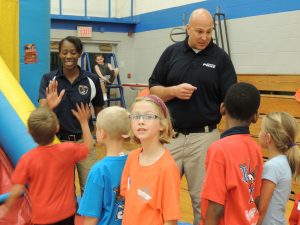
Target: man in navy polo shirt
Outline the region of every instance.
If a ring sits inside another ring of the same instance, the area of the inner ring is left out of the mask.
[[[219,133],[216,127],[221,118],[220,111],[220,104],[223,102],[226,92],[231,85],[237,82],[236,74],[232,63],[228,55],[220,48],[212,42],[213,22],[211,14],[206,9],[197,9],[191,14],[187,28],[188,36],[185,41],[176,43],[168,47],[161,56],[149,80],[150,93],[160,96],[166,103],[171,114],[175,135],[171,143],[166,146],[170,151],[178,165],[181,175],[185,174],[188,184],[188,188],[192,201],[194,216],[194,225],[198,225],[200,221],[200,193],[202,189],[202,185],[205,175],[205,161],[207,149],[210,144],[219,138]]]
[[[82,137],[82,131],[79,123],[73,115],[71,111],[73,108],[74,110],[77,103],[84,103],[93,105],[96,116],[100,111],[104,104],[99,78],[96,75],[81,69],[77,64],[83,50],[83,46],[80,38],[69,36],[60,41],[59,46],[59,56],[62,63],[62,67],[44,75],[40,83],[39,96],[39,105],[45,105],[54,110],[59,120],[60,125],[60,129],[57,135],[61,141],[79,141]],[[85,184],[90,168],[96,161],[96,156],[95,149],[91,150],[87,158],[77,164],[81,193],[83,192]],[[48,89],[48,93],[58,93],[55,95],[46,95],[46,89]],[[91,130],[94,128],[91,120],[89,121]]]

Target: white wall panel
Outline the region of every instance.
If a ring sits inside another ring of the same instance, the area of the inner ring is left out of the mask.
[[[87,3],[87,14],[88,16],[97,17],[108,17],[109,13],[108,12],[108,1],[106,0],[88,0]]]
[[[87,0],[87,16],[96,17],[108,17],[109,15],[109,0]],[[85,5],[84,7],[85,1],[83,0],[61,0],[62,2],[62,14],[65,15],[84,16],[85,10]],[[129,16],[131,7],[130,6],[130,1],[124,0],[110,0],[111,2],[111,17],[122,17]],[[60,10],[59,0],[51,0],[51,14],[59,14]],[[123,2],[129,3],[129,5],[122,5]],[[120,1],[120,5],[117,5],[117,1]],[[119,16],[116,15],[118,14]]]
[[[139,14],[151,12],[163,9],[171,8],[194,3],[206,1],[207,0],[136,0],[136,8],[135,8],[137,16]]]
[[[207,1],[205,0],[150,0],[133,0],[133,14],[136,15],[174,7],[200,2]],[[108,17],[108,0],[87,0],[87,16],[104,17]],[[123,17],[127,17],[131,15],[131,0],[111,0],[111,17],[115,17],[119,18]],[[62,15],[71,15],[84,16],[84,0],[62,0]],[[51,14],[59,14],[59,0],[51,0]]]
[[[172,43],[169,37],[170,29],[161,29],[163,30],[158,30],[145,32],[137,33],[134,43],[135,59],[135,73],[139,75],[135,80],[139,83],[147,83],[150,76],[160,56],[167,46],[168,46]]]
[[[50,1],[51,5],[50,7],[51,11],[51,14],[59,14],[59,0],[52,0]]]
[[[289,12],[250,17],[240,19],[230,20],[228,24],[229,30],[229,37],[231,48],[232,58],[238,73],[278,73],[291,74],[296,73],[300,74],[300,69],[298,61],[300,56],[300,11],[292,11],[294,12]]]
[[[131,16],[131,0],[116,0],[115,9],[115,14],[117,18],[127,17]],[[133,3],[133,13],[135,13],[134,8],[135,10],[135,6]],[[138,0],[134,0],[133,2],[137,1]]]
[[[65,15],[69,15],[84,16],[84,0],[62,0],[62,14]]]

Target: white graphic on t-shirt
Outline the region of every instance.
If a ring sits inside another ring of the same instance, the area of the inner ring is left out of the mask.
[[[253,220],[255,218],[255,214],[258,213],[257,208],[251,208],[250,210],[246,210],[245,213],[246,217],[249,222]]]
[[[242,172],[242,180],[248,184],[249,192],[250,196],[249,203],[255,202],[254,201],[253,195],[254,191],[254,186],[256,174],[256,167],[255,170],[251,172],[250,163],[247,168],[246,164],[242,164],[241,163],[240,168]]]
[[[115,218],[117,220],[121,220],[123,219],[124,205],[124,197],[120,195],[120,187],[116,187],[113,189],[115,196],[115,204],[117,208]]]
[[[140,198],[146,201],[148,201],[152,199],[149,189],[146,187],[145,188],[139,189],[137,189],[137,193]]]

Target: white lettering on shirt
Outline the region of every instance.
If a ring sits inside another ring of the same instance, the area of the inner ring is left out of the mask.
[[[258,213],[257,208],[251,208],[250,210],[246,210],[245,213],[246,217],[249,222],[253,220],[255,218],[255,214]]]
[[[203,67],[204,66],[211,68],[215,68],[216,66],[216,65],[209,63],[203,63]]]

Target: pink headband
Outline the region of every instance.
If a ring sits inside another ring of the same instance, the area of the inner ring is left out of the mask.
[[[163,112],[165,119],[167,116],[167,108],[165,104],[162,99],[155,95],[148,95],[144,97],[149,99],[154,103],[160,107]]]

